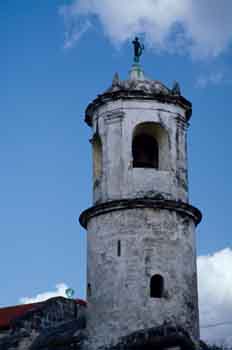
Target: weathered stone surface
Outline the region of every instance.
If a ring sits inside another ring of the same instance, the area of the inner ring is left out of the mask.
[[[38,307],[34,310],[29,311],[23,316],[19,318],[14,320],[11,325],[11,329],[14,331],[18,331],[18,330],[23,328],[29,331],[34,330],[39,330],[49,328],[57,325],[60,323],[81,317],[82,310],[86,308],[84,307],[86,306],[78,305],[75,300],[63,298],[64,297],[56,297],[48,300],[43,303]]]
[[[80,216],[79,220],[81,225],[85,228],[87,228],[88,222],[93,217],[108,213],[115,211],[120,211],[130,209],[142,208],[165,209],[172,210],[181,214],[188,216],[193,219],[196,225],[200,223],[202,216],[201,212],[196,208],[186,203],[168,200],[165,200],[162,194],[158,193],[157,195],[152,196],[152,194],[147,198],[125,199],[103,203],[92,207],[84,211]]]
[[[94,199],[94,203],[99,203],[117,199],[128,198],[133,198],[154,197],[159,193],[166,199],[180,200],[186,202],[188,201],[188,180],[187,157],[187,123],[185,114],[185,110],[181,107],[171,103],[164,104],[155,99],[151,100],[144,100],[140,101],[135,98],[120,100],[110,99],[107,103],[101,106],[94,112],[92,121],[93,135],[97,132],[102,144],[101,173],[93,178],[94,189],[93,193]],[[153,169],[149,168],[145,169],[133,167],[133,158],[132,149],[133,137],[137,127],[149,123],[149,129],[151,124],[155,129],[156,136],[159,147],[160,164],[159,169]]]
[[[10,330],[5,337],[0,338],[0,350],[45,350],[53,348],[54,345],[62,345],[64,350],[66,350],[65,346],[72,343],[79,344],[81,343],[84,337],[85,321],[85,305],[77,305],[76,301],[60,297],[50,299],[43,303],[39,307],[27,312],[22,316],[12,321]]]
[[[46,350],[59,348],[65,349],[69,349],[75,345],[77,349],[81,349],[85,338],[84,330],[86,325],[84,319],[75,320],[61,324],[59,326],[46,329],[42,332],[39,335],[33,342],[28,350]]]
[[[121,337],[140,329],[144,329],[162,324],[171,320],[185,328],[195,339],[199,338],[196,260],[195,233],[195,224],[193,219],[187,215],[166,209],[140,207],[142,208],[137,208],[111,212],[96,216],[90,219],[87,226],[88,232],[88,282],[91,286],[91,295],[88,295],[88,332],[94,348],[104,344],[109,344],[112,340],[116,342]],[[155,299],[150,297],[150,278],[156,274],[160,274],[164,277],[165,292],[163,298]],[[117,255],[117,241],[121,241],[121,256]]]
[[[169,349],[173,348],[183,350],[197,350],[198,346],[184,328],[177,325],[171,324],[163,324],[162,326],[145,329],[138,331],[121,338],[119,342],[115,345],[110,346],[106,347],[102,347],[98,350],[135,350],[154,349],[158,350]]]
[[[154,94],[161,93],[165,95],[171,94],[171,90],[167,88],[164,84],[159,81],[155,80],[145,79],[131,79],[125,80],[120,81],[118,78],[117,83],[118,84],[115,84],[115,80],[114,78],[112,86],[108,89],[107,88],[106,92],[114,92],[122,90],[123,91],[128,91],[132,90],[137,91],[142,91],[146,93]]]

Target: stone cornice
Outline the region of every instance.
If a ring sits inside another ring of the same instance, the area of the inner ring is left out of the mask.
[[[118,100],[120,99],[125,100],[154,100],[163,103],[169,103],[173,104],[178,105],[183,108],[186,112],[186,122],[190,119],[192,112],[192,104],[182,96],[176,95],[170,94],[172,93],[165,94],[161,92],[157,93],[152,93],[146,92],[142,90],[134,90],[130,89],[128,90],[122,90],[110,92],[106,92],[102,94],[97,96],[95,100],[87,106],[85,113],[85,120],[88,125],[92,127],[92,121],[93,115],[96,109],[108,102]]]
[[[196,208],[186,203],[179,201],[160,199],[149,199],[146,198],[142,199],[128,199],[116,200],[99,204],[89,208],[81,213],[79,220],[80,224],[85,228],[87,228],[88,221],[92,218],[100,215],[115,211],[122,210],[135,209],[142,208],[161,209],[165,209],[175,211],[181,214],[187,215],[193,219],[196,225],[200,223],[202,216],[201,212]]]

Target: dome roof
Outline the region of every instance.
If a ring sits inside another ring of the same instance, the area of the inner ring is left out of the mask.
[[[163,84],[159,81],[155,80],[151,80],[145,79],[143,80],[129,79],[123,81],[119,80],[117,81],[113,81],[112,85],[108,90],[107,88],[106,93],[111,93],[116,92],[121,90],[126,91],[140,91],[146,94],[162,94],[166,95],[171,94],[171,90],[169,89]]]
[[[92,103],[90,103],[86,109],[85,120],[88,125],[92,126],[92,116],[95,109],[111,100],[124,99],[135,99],[152,100],[156,100],[163,103],[168,103],[177,104],[186,110],[186,120],[188,121],[191,116],[192,110],[192,104],[186,99],[181,95],[179,83],[175,82],[171,90],[158,80],[154,80],[146,78],[142,69],[139,64],[133,64],[132,68],[130,71],[128,80],[120,80],[118,73],[115,74],[111,85],[106,91],[99,95],[97,97]]]

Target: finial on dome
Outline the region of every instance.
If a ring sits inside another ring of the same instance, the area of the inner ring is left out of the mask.
[[[180,96],[181,94],[180,84],[176,81],[175,80],[173,84],[172,90],[171,90],[173,95],[175,95]]]
[[[132,80],[137,80],[141,81],[145,80],[144,72],[140,64],[137,63],[136,65],[135,62],[132,66],[131,70],[129,72],[129,79]]]
[[[112,84],[113,87],[118,86],[120,83],[120,78],[118,73],[116,72],[114,75],[113,79]]]

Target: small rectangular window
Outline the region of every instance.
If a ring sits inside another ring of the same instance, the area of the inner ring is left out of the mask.
[[[118,240],[117,245],[117,255],[120,256],[121,256],[121,242],[122,241]]]

